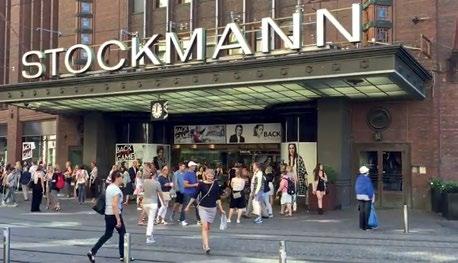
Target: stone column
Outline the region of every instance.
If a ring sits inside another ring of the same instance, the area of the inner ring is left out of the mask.
[[[22,126],[20,121],[19,114],[20,109],[15,106],[8,106],[7,130],[7,162],[14,165],[16,161],[22,161]]]
[[[317,141],[318,161],[326,165],[333,167],[337,173],[337,178],[336,182],[337,190],[337,204],[343,207],[347,207],[351,205],[351,198],[352,191],[351,178],[352,174],[351,167],[352,156],[351,149],[351,127],[349,107],[348,102],[344,99],[322,99],[318,101],[317,111],[318,115],[318,128]]]
[[[92,161],[96,161],[98,166],[99,176],[106,177],[114,161],[116,139],[115,138],[115,130],[114,124],[101,113],[99,112],[91,112],[84,116],[83,163],[88,166],[89,166]]]

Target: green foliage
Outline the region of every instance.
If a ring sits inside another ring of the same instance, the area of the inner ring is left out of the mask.
[[[333,167],[329,166],[324,166],[324,170],[328,178],[328,182],[331,183],[335,183],[337,179],[337,173],[334,169]]]
[[[442,192],[447,193],[458,193],[458,182],[454,181],[450,182],[448,182],[444,183],[442,188]]]
[[[443,189],[444,184],[443,180],[437,177],[435,177],[431,179],[430,182],[431,189],[435,191],[441,192]]]

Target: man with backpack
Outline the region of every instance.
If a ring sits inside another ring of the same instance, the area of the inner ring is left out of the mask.
[[[280,214],[283,215],[288,216],[292,216],[292,210],[293,196],[296,194],[295,183],[293,180],[293,176],[287,171],[290,171],[290,167],[286,167],[285,171],[283,173],[281,178],[280,185],[277,191],[277,199],[279,198],[278,194],[281,193],[281,199],[280,201],[281,205],[281,209]]]

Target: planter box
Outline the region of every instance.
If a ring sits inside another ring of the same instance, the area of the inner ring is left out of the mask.
[[[443,193],[442,196],[443,197],[442,204],[442,214],[446,219],[451,220],[458,220],[458,193]]]
[[[329,194],[328,194],[323,197],[323,210],[334,210],[338,208],[337,203],[337,188],[335,184],[329,184],[327,185],[329,192]],[[313,188],[311,184],[308,189],[309,189],[308,193],[309,197],[309,209],[313,211],[319,210],[318,209],[318,201],[316,195],[313,194]]]
[[[438,213],[441,212],[441,207],[443,198],[442,197],[442,193],[439,191],[432,189],[431,190],[431,206],[432,212]]]

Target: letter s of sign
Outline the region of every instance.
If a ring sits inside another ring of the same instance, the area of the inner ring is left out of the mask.
[[[46,69],[45,65],[41,63],[42,59],[44,59],[45,55],[43,52],[39,51],[27,51],[22,57],[22,63],[24,67],[36,67],[38,71],[34,74],[29,74],[30,71],[24,70],[22,72],[22,76],[27,79],[32,79],[41,77],[44,73]],[[37,62],[33,62],[28,60],[29,57],[34,55],[40,60]]]

